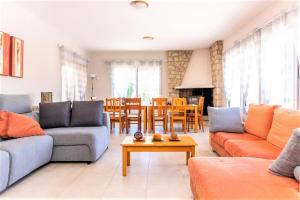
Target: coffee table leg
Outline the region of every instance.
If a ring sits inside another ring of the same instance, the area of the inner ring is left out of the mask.
[[[186,165],[188,165],[188,160],[190,159],[191,153],[192,152],[187,151],[186,154]]]
[[[127,152],[127,166],[130,166],[130,152]]]
[[[122,156],[123,154],[122,159],[122,175],[125,176],[126,176],[126,172],[127,168],[126,170],[127,166],[127,151],[126,147],[123,147],[122,150]]]

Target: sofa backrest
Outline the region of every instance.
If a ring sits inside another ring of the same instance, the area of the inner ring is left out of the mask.
[[[267,141],[272,144],[283,149],[293,132],[293,130],[300,127],[300,111],[296,110],[282,108],[278,108],[276,109],[275,109],[271,128],[267,137]]]
[[[263,139],[266,139],[270,130],[272,123],[273,119],[274,111],[278,106],[273,105],[255,104],[250,104],[249,107],[248,114],[247,118],[245,122],[245,131],[250,134],[254,135]]]
[[[29,95],[18,95],[4,94],[0,94],[0,110],[4,110],[21,114],[26,113],[32,112],[32,108],[31,99]]]

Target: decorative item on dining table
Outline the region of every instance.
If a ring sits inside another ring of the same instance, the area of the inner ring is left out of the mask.
[[[174,132],[171,132],[169,139],[169,141],[181,141],[181,139],[178,135],[178,134],[173,131]]]
[[[138,131],[134,134],[134,139],[132,140],[137,141],[145,141],[145,139],[142,132]]]
[[[160,133],[154,133],[153,136],[152,140],[155,141],[164,141],[164,139],[161,135]]]

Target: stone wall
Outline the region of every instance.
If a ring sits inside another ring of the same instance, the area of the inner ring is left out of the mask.
[[[213,100],[214,106],[219,107],[224,106],[225,104],[224,86],[223,75],[223,49],[223,41],[216,41],[210,48],[210,54],[212,70],[212,83],[215,87],[213,91]]]
[[[181,84],[186,70],[193,51],[181,50],[177,50],[175,51],[167,51],[167,70],[168,88],[168,97],[178,97],[179,95],[179,91],[175,89],[176,86],[180,86]]]

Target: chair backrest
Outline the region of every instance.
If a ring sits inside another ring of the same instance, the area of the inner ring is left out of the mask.
[[[142,114],[141,113],[141,108],[142,110],[141,103],[141,98],[124,98],[125,111],[126,115],[129,114],[133,111],[138,111],[138,115]]]
[[[199,112],[198,110],[199,115],[203,115],[204,102],[205,98],[204,96],[200,96],[199,101],[198,108]]]
[[[182,113],[186,114],[186,98],[172,98],[172,102],[171,109],[172,113]]]
[[[168,98],[152,98],[152,106],[153,114],[156,116],[162,117],[163,116],[167,113],[167,110]]]
[[[113,114],[117,113],[121,114],[122,108],[122,99],[120,98],[106,98],[106,111],[111,113]]]

